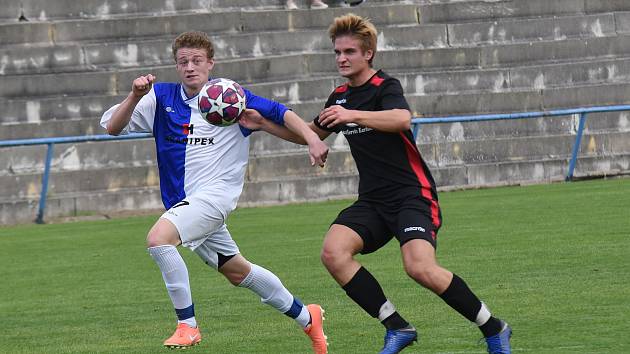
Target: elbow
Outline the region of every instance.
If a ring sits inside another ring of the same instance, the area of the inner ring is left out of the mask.
[[[401,131],[406,131],[411,129],[411,119],[408,119],[401,122]]]
[[[115,129],[108,124],[106,128],[107,133],[108,135],[117,136],[121,133],[121,130],[119,129]]]
[[[400,110],[400,130],[403,131],[410,130],[411,128],[411,122],[412,116],[410,111],[406,110]]]

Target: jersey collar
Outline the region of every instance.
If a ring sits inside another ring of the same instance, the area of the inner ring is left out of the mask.
[[[184,89],[182,84],[180,84],[180,94],[182,99],[187,105],[191,107],[196,106],[196,102],[198,95],[198,94],[192,97],[188,97]]]

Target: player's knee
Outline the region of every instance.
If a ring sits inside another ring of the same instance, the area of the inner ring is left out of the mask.
[[[223,271],[219,268],[219,272],[221,272],[228,281],[234,286],[240,286],[247,277],[249,273],[245,271],[239,270]]]
[[[320,257],[321,262],[330,270],[335,269],[342,266],[346,261],[350,261],[352,258],[351,254],[342,250],[336,249],[332,247],[323,247]]]
[[[425,287],[429,287],[431,282],[432,276],[432,267],[424,267],[416,263],[409,265],[405,265],[405,270],[408,276],[420,284]]]
[[[178,239],[176,240],[172,237],[167,234],[160,232],[156,229],[152,229],[147,235],[146,242],[147,240],[147,247],[154,247],[166,245],[172,245],[176,246],[179,245]]]
[[[220,260],[223,260],[222,264],[218,267],[218,271],[234,286],[240,286],[250,273],[252,269],[248,261],[244,257],[240,256],[224,256],[219,254],[220,256]],[[230,260],[234,260],[230,262]]]
[[[239,286],[243,281],[246,277],[246,275],[230,273],[228,274],[223,274],[228,281],[234,286]]]

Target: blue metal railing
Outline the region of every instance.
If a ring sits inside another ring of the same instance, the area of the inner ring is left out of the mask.
[[[630,105],[615,105],[611,106],[601,106],[543,111],[500,114],[474,115],[442,117],[412,118],[412,129],[414,137],[416,137],[422,124],[450,123],[457,122],[471,122],[484,121],[503,120],[565,116],[579,114],[580,116],[574,144],[567,174],[564,181],[571,181],[573,176],[587,115],[589,113],[597,113],[623,111],[630,111]]]
[[[587,114],[592,113],[623,111],[630,111],[630,105],[617,105],[613,106],[603,106],[532,112],[525,112],[502,114],[474,115],[467,115],[443,117],[412,118],[412,130],[415,137],[419,132],[421,125],[426,124],[504,120],[548,117],[565,116],[579,114],[580,117],[570,161],[566,181],[572,181]],[[104,141],[149,138],[152,134],[130,134],[128,135],[114,136],[104,135],[82,136],[48,138],[26,139],[0,141],[0,147],[22,146],[29,145],[48,145],[42,183],[38,213],[35,222],[42,223],[46,204],[46,199],[54,144],[96,141]]]
[[[39,224],[44,223],[43,218],[46,204],[46,200],[50,170],[53,153],[53,148],[54,144],[70,143],[96,141],[126,140],[152,137],[152,134],[145,133],[143,134],[132,134],[116,136],[104,135],[81,136],[65,137],[42,138],[11,140],[0,141],[0,147],[39,145],[47,145],[47,151],[44,171],[42,179],[42,186],[40,194],[38,213],[35,222]]]

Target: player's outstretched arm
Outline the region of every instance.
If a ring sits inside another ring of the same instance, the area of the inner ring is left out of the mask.
[[[309,152],[311,165],[317,165],[323,167],[327,158],[328,151],[328,147],[312,129],[295,113],[293,111],[287,110],[284,115],[284,124],[289,130],[303,139],[309,147]]]
[[[115,110],[112,115],[112,117],[107,124],[107,132],[111,135],[119,135],[122,131],[129,123],[134,109],[142,97],[146,95],[151,90],[153,82],[155,82],[155,76],[149,73],[148,75],[139,77],[134,80],[132,84],[132,89],[128,95]]]
[[[297,144],[306,145],[306,142],[299,136],[287,129],[284,125],[280,125],[266,119],[256,110],[247,108],[239,120],[240,125],[251,130],[261,130],[283,139]]]
[[[321,140],[325,139],[330,133],[323,130],[321,135],[316,134],[315,131],[322,131],[318,128],[311,122],[308,126],[298,115],[291,111],[287,111],[284,116],[284,125],[280,125],[264,118],[258,111],[251,109],[247,109],[244,114],[239,120],[239,124],[251,130],[262,130],[285,140],[298,144],[305,145],[309,145],[309,152],[312,165],[323,166],[327,157],[328,152],[328,148]]]

